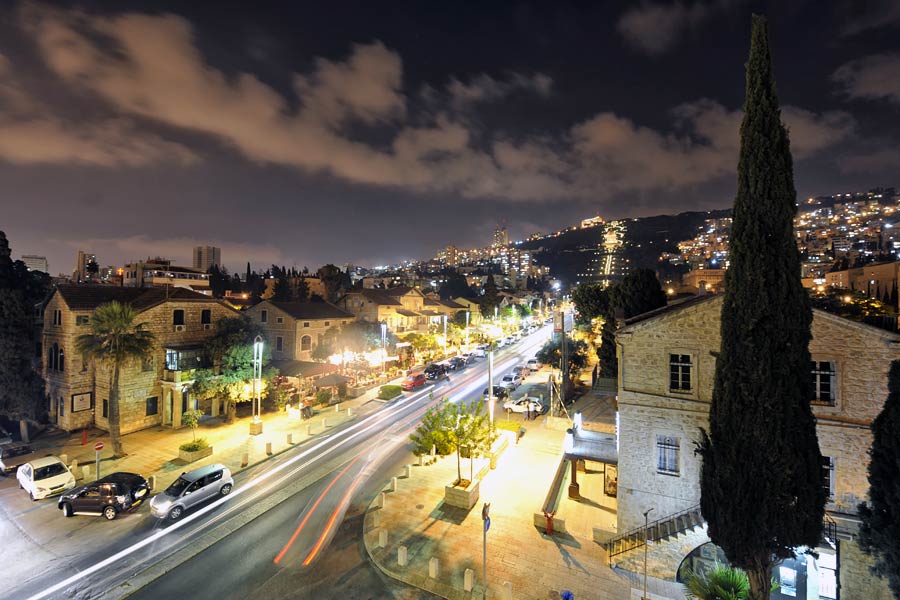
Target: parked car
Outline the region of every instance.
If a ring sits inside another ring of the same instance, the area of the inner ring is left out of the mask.
[[[476,357],[474,353],[470,352],[466,353],[462,353],[461,358],[465,361],[466,365],[469,365],[474,363],[476,359]]]
[[[504,340],[504,344],[506,345],[510,345],[514,344],[516,340],[515,340],[513,336],[507,336]]]
[[[1,427],[0,428],[0,445],[10,444],[14,441],[11,434]]]
[[[442,377],[448,370],[446,366],[442,364],[438,363],[433,363],[424,368],[424,373],[425,377],[429,380],[436,380]]]
[[[401,388],[405,391],[409,391],[422,386],[426,384],[426,377],[424,373],[417,373],[409,376],[401,383]]]
[[[31,460],[34,456],[33,450],[29,445],[21,443],[11,443],[0,446],[0,469],[4,474],[9,473],[15,470],[21,465]]]
[[[149,486],[147,480],[138,474],[123,472],[115,472],[101,479],[73,489],[61,496],[58,501],[58,507],[67,518],[77,514],[102,516],[108,520],[114,520],[119,513],[133,510],[143,502],[149,493]]]
[[[512,373],[519,376],[520,378],[524,378],[527,374],[529,370],[527,366],[523,365],[517,365],[512,369]]]
[[[508,390],[504,387],[500,385],[493,385],[493,395],[495,399],[499,400],[503,400],[508,398],[509,394]],[[488,399],[488,388],[483,389],[483,398]]]
[[[503,405],[504,410],[508,410],[512,412],[521,413],[525,413],[529,411],[536,414],[541,414],[546,410],[546,406],[541,403],[538,398],[524,396],[520,398],[508,400]]]
[[[185,511],[203,502],[214,498],[227,496],[233,490],[234,482],[230,470],[222,464],[211,464],[182,474],[163,492],[153,497],[150,501],[151,514],[158,518],[174,521],[179,519]]]
[[[510,390],[514,390],[519,387],[521,383],[521,379],[517,375],[513,374],[507,374],[502,378],[501,385],[506,388]]]
[[[534,359],[529,359],[526,364],[527,368],[532,372],[536,372],[540,369],[540,365],[537,359],[532,358]]]
[[[66,465],[57,456],[47,456],[40,458],[36,458],[19,466],[17,470],[17,477],[20,488],[28,492],[32,501],[49,497],[76,487],[76,480]]]
[[[449,360],[449,365],[452,370],[460,370],[465,368],[467,364],[466,359],[462,357],[458,356],[459,357],[454,357]]]
[[[488,346],[489,345],[484,344],[476,346],[473,351],[473,355],[479,358],[483,358],[487,356]]]

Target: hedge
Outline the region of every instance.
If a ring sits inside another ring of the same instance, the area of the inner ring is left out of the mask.
[[[389,400],[394,398],[398,396],[402,393],[402,388],[398,385],[385,385],[380,387],[378,395],[378,398],[384,400]]]

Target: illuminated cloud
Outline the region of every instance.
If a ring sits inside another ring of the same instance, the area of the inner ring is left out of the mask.
[[[661,54],[673,47],[684,35],[688,31],[696,29],[718,13],[723,12],[740,2],[733,0],[717,0],[710,2],[701,1],[689,2],[677,1],[673,3],[664,4],[646,1],[626,11],[620,18],[616,25],[618,31],[630,46],[644,53],[652,56]]]
[[[833,79],[843,86],[843,90],[850,98],[863,99],[886,100],[896,103],[900,103],[900,54],[880,54],[865,57],[846,63],[837,69],[833,75]]]

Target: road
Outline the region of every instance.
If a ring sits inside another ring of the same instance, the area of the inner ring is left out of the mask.
[[[86,517],[63,519],[57,514],[45,514],[58,530],[72,528],[53,541],[81,545],[83,551],[60,562],[64,564],[17,588],[6,588],[2,597],[21,598],[170,597],[175,591],[196,598],[263,597],[382,598],[431,598],[428,594],[388,581],[368,561],[362,543],[362,513],[388,480],[412,460],[407,439],[429,406],[442,397],[464,402],[478,397],[486,384],[487,361],[482,360],[453,375],[449,384],[433,385],[385,404],[369,403],[356,420],[254,469],[238,474],[233,495],[201,507],[174,524],[160,523],[143,506],[138,512],[112,522]],[[494,362],[495,383],[513,367],[531,357],[550,334],[546,327],[520,342],[497,353]]]

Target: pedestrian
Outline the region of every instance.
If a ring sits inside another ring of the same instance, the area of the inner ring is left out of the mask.
[[[526,402],[526,413],[525,420],[531,421],[531,407],[530,403]]]

